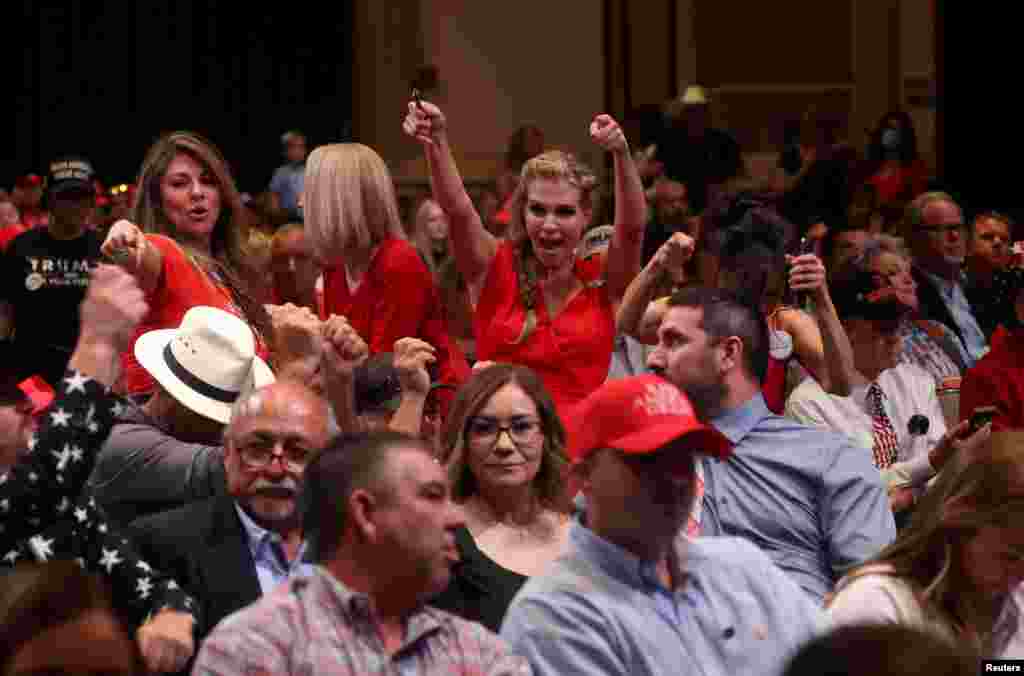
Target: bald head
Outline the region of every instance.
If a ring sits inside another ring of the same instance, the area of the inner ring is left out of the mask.
[[[257,390],[237,400],[233,408],[231,418],[226,434],[230,435],[232,430],[245,419],[262,414],[267,415],[306,418],[326,435],[328,430],[329,410],[329,403],[310,388],[295,381],[278,381]]]

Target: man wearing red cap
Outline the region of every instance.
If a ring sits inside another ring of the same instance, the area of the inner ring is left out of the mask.
[[[681,533],[696,492],[695,455],[728,458],[733,444],[718,431],[699,422],[689,400],[677,387],[654,375],[608,381],[567,415],[568,451],[588,503],[570,533],[570,552],[541,576],[530,579],[513,601],[500,631],[513,651],[528,657],[535,674],[781,674],[789,657],[816,634],[822,619],[819,611],[796,583],[779,570],[763,552],[740,538],[700,538],[691,540]]]

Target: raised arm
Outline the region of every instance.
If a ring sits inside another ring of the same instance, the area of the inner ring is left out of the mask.
[[[354,371],[365,360],[368,354],[367,345],[344,317],[333,315],[323,325],[323,347],[325,389],[340,431],[345,434],[352,434],[362,431],[362,424],[356,413],[354,382]]]
[[[632,281],[626,289],[616,315],[616,329],[618,333],[632,336],[642,342],[649,342],[652,337],[646,334],[643,320],[650,304],[676,272],[681,272],[694,253],[695,243],[692,237],[684,233],[675,233],[658,250],[648,263]]]
[[[436,363],[436,349],[424,341],[414,338],[404,338],[395,342],[393,363],[399,377],[402,393],[401,402],[390,423],[389,428],[418,438],[421,433],[424,406],[430,390],[430,377],[427,368],[428,364]]]
[[[428,165],[434,198],[448,217],[450,225],[449,238],[457,265],[469,288],[474,307],[491,262],[497,251],[498,240],[487,231],[466,190],[452,154],[447,135],[445,116],[437,106],[426,102],[410,102],[407,115],[403,124],[403,130],[422,144]]]
[[[602,114],[595,118],[590,127],[591,138],[605,150],[612,153],[614,165],[615,228],[608,250],[605,274],[609,297],[615,305],[622,300],[627,288],[641,270],[643,239],[647,214],[646,200],[640,176],[621,127],[611,116]]]
[[[159,285],[163,263],[160,251],[149,243],[139,227],[128,221],[123,219],[114,223],[101,247],[101,252],[135,277],[143,291],[148,295],[153,293]]]

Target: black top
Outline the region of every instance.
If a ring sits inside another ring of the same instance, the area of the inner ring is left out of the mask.
[[[464,527],[456,531],[456,542],[461,559],[452,572],[452,578],[448,588],[429,603],[435,607],[450,612],[468,620],[478,622],[497,634],[507,610],[513,598],[528,578],[499,565],[478,549],[468,529]]]
[[[687,184],[689,202],[695,214],[706,208],[708,184],[719,184],[740,174],[743,168],[742,156],[740,146],[728,131],[709,127],[701,138],[690,138],[684,129],[669,127],[663,131],[658,140],[657,159],[663,163],[665,175],[669,178]]]
[[[79,325],[79,305],[83,300],[88,286],[91,270],[99,263],[101,240],[98,232],[88,231],[73,240],[54,239],[45,228],[33,228],[11,240],[0,263],[0,299],[13,305],[15,333],[13,347],[22,376],[41,375],[54,387],[58,387],[78,337]]]

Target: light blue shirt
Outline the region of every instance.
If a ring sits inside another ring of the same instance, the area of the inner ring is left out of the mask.
[[[291,577],[306,577],[313,571],[312,564],[305,561],[305,543],[301,546],[294,561],[288,564],[280,536],[276,533],[267,530],[256,524],[237,503],[235,507],[243,526],[249,548],[253,558],[262,594],[266,595]]]
[[[879,472],[869,455],[843,436],[833,432],[811,428],[770,412],[761,394],[713,419],[711,423],[735,444],[733,454],[726,460],[703,458],[706,473],[701,535],[728,535],[741,537],[757,545],[816,601],[821,603],[847,568],[873,556],[895,539],[896,531],[890,504]]]
[[[782,673],[791,655],[824,628],[825,617],[796,584],[773,565],[766,555],[747,542],[733,538],[701,538],[689,542],[682,535],[677,541],[675,579],[683,581],[673,590],[659,582],[651,562],[645,562],[597,535],[577,521],[571,527],[569,551],[540,576],[530,578],[512,602],[499,633],[514,653],[526,656],[537,676],[562,676],[566,674],[635,675],[769,675]]]
[[[301,218],[302,213],[298,206],[298,200],[304,189],[304,178],[305,168],[304,163],[288,163],[275,170],[269,186],[270,191],[278,195],[281,208],[287,210],[292,218]]]
[[[935,287],[964,338],[968,352],[971,358],[970,367],[987,352],[987,342],[983,332],[974,316],[964,292],[962,284],[958,281],[952,282],[929,273],[922,271]]]

